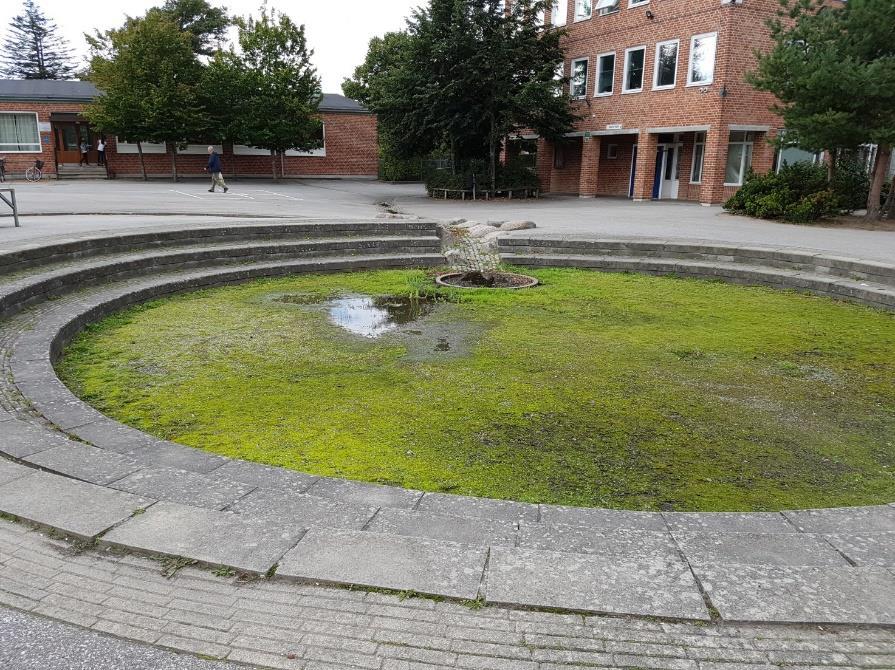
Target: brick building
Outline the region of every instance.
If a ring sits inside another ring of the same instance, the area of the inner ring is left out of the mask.
[[[6,174],[14,176],[20,175],[37,160],[44,161],[44,173],[53,176],[108,176],[114,178],[140,177],[140,168],[137,146],[106,137],[107,168],[98,168],[97,141],[103,136],[81,116],[83,109],[99,92],[91,83],[78,81],[0,80],[0,158],[5,158]],[[319,107],[323,125],[323,148],[309,152],[289,152],[277,162],[278,172],[288,177],[326,176],[376,177],[378,172],[377,126],[375,116],[356,102],[340,95],[325,94]],[[272,175],[271,158],[268,151],[237,144],[226,144],[217,148],[222,155],[225,174],[229,176],[268,177]],[[142,143],[147,174],[153,177],[170,177],[172,168],[171,148],[163,144]],[[198,143],[178,150],[178,173],[182,176],[201,176],[207,160],[207,143]],[[89,168],[79,167],[81,141],[86,141],[91,148],[88,154]]]
[[[709,204],[720,203],[737,190],[749,168],[765,173],[773,167],[775,148],[767,142],[780,132],[781,119],[769,110],[774,97],[753,89],[745,80],[746,72],[755,67],[754,49],[769,47],[770,37],[766,22],[779,8],[777,0],[558,0],[545,18],[548,25],[564,26],[565,74],[570,77],[569,93],[576,111],[582,118],[562,143],[538,141],[537,164],[544,191],[592,196],[623,196],[635,199],[683,199]]]

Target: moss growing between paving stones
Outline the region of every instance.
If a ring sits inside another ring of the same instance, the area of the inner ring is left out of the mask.
[[[83,398],[117,419],[158,436],[225,455],[314,473],[423,489],[526,501],[655,510],[757,510],[880,503],[895,500],[895,316],[815,297],[691,280],[551,269],[530,272],[543,282],[540,288],[510,292],[485,290],[465,293],[459,303],[443,304],[403,333],[369,340],[333,326],[320,306],[287,304],[270,299],[284,294],[327,296],[408,294],[426,284],[422,271],[391,271],[287,278],[209,290],[142,305],[91,327],[71,345],[59,368],[64,379]],[[438,349],[440,334],[456,347]]]

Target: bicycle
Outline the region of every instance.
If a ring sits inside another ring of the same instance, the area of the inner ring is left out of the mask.
[[[43,176],[42,169],[45,163],[41,160],[36,160],[34,166],[27,169],[25,173],[25,177],[27,181],[32,182],[41,181]]]

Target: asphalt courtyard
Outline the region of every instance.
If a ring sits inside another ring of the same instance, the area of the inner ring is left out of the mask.
[[[885,261],[895,258],[895,232],[817,227],[775,223],[728,215],[720,208],[680,202],[634,203],[624,199],[550,196],[537,200],[485,202],[430,200],[420,184],[390,184],[367,180],[318,180],[280,182],[232,181],[230,193],[209,193],[205,181],[166,182],[104,181],[48,181],[37,184],[14,182],[23,226],[14,230],[11,217],[0,218],[0,249],[7,242],[80,233],[165,225],[180,227],[229,218],[234,224],[261,216],[293,220],[305,218],[369,219],[385,212],[386,208],[427,218],[442,219],[463,218],[479,220],[533,220],[539,227],[535,234],[619,238],[650,238],[785,247]]]

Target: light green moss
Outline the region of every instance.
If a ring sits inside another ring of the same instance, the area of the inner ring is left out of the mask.
[[[527,501],[635,509],[756,510],[879,503],[895,501],[895,316],[814,297],[700,281],[559,269],[532,271],[544,282],[540,288],[515,292],[478,291],[426,318],[473,327],[474,345],[466,355],[443,359],[408,356],[401,339],[366,340],[341,331],[322,312],[262,300],[266,294],[405,293],[426,283],[422,272],[400,271],[293,277],[208,290],[143,305],[91,327],[71,345],[60,366],[61,375],[78,394],[114,418],[165,438],[221,454],[314,473],[442,491]]]

